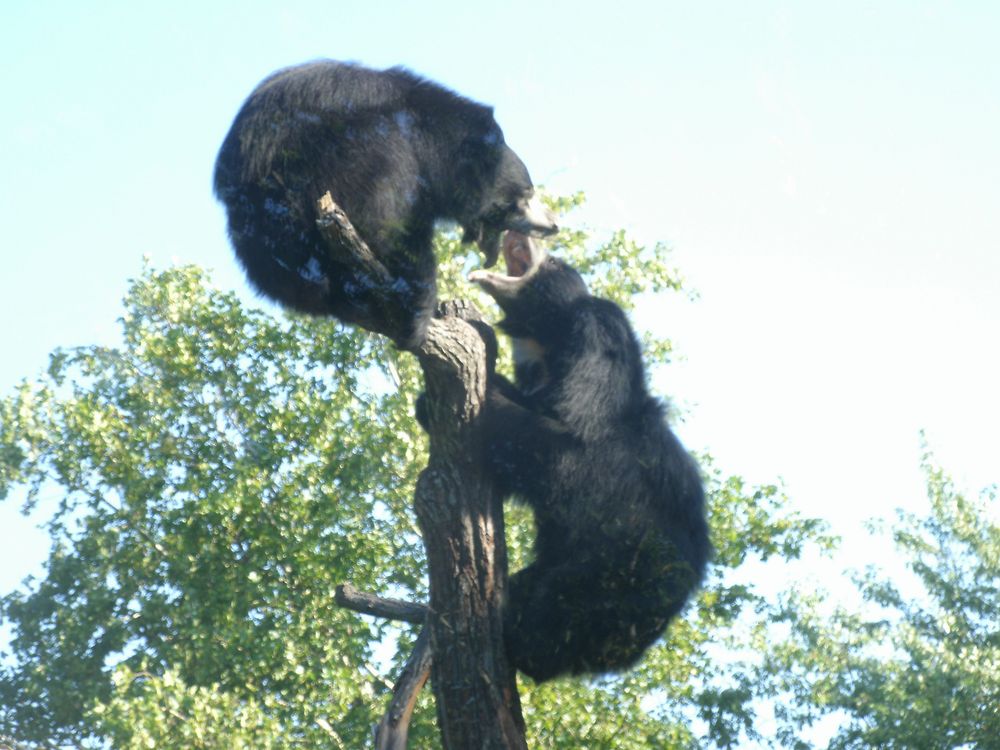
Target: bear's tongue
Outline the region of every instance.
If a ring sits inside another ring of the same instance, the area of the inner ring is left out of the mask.
[[[531,240],[528,236],[512,230],[508,230],[505,235],[502,248],[507,268],[508,275],[514,277],[522,277],[528,270],[532,262]]]

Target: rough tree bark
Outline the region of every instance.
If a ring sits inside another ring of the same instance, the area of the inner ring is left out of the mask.
[[[521,750],[527,748],[515,674],[507,662],[502,639],[500,604],[507,581],[507,562],[501,497],[483,470],[481,430],[478,421],[486,394],[487,381],[496,352],[492,330],[481,321],[475,308],[459,302],[442,306],[442,315],[431,322],[427,338],[416,353],[424,370],[429,422],[430,458],[417,483],[414,506],[423,537],[429,567],[430,599],[424,631],[396,687],[394,700],[378,729],[379,748],[405,747],[406,731],[416,695],[426,678],[429,662],[442,744],[446,750]],[[356,232],[347,217],[327,194],[317,203],[318,225],[335,253],[349,253],[355,263],[378,280],[387,272]],[[337,600],[347,607],[392,617],[393,606],[362,601],[354,591],[340,590]]]
[[[443,746],[450,749],[481,748],[501,749],[526,748],[523,723],[514,673],[507,661],[503,646],[500,605],[507,580],[507,562],[501,496],[483,470],[481,433],[477,419],[483,406],[494,347],[488,347],[478,328],[451,314],[433,322],[418,355],[424,370],[429,413],[430,461],[418,480],[414,503],[428,558],[430,585],[430,610],[428,618],[433,656],[432,679]],[[456,310],[466,317],[474,317],[469,308]]]

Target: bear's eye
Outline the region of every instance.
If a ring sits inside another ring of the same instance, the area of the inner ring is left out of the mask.
[[[496,225],[502,225],[517,214],[517,203],[512,203],[508,204],[500,203],[492,206],[482,214],[482,218],[486,223]]]

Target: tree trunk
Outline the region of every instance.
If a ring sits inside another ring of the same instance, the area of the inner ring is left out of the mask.
[[[447,750],[527,750],[515,674],[506,660],[502,636],[500,606],[507,581],[507,562],[501,497],[484,471],[484,454],[478,421],[496,354],[495,335],[474,307],[458,300],[445,306],[444,317],[431,321],[427,338],[417,351],[425,375],[431,456],[417,483],[414,506],[423,537],[429,567],[430,599],[426,627],[430,629],[431,677],[443,747]],[[382,294],[391,308],[396,293],[389,273],[354,228],[349,218],[327,192],[317,202],[317,225],[336,259],[343,254],[373,281],[371,291],[377,300]],[[426,655],[422,645],[406,679],[401,680],[400,716],[390,711],[383,723],[389,729],[380,741],[387,747],[405,743],[409,715],[425,673]],[[388,329],[386,322],[374,318],[365,326],[377,333]],[[341,600],[350,599],[351,592],[341,590]]]
[[[429,567],[430,595],[428,623],[433,657],[431,677],[443,747],[449,750],[476,748],[512,750],[525,748],[524,727],[514,673],[507,661],[502,641],[500,603],[508,577],[501,497],[483,470],[483,449],[478,422],[496,349],[491,329],[471,325],[453,314],[477,318],[459,303],[451,308],[453,315],[433,321],[426,341],[417,352],[425,373],[430,437],[430,459],[417,484],[414,507],[422,531]]]

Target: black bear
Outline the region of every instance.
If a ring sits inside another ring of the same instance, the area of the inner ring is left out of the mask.
[[[489,107],[476,103],[401,68],[378,71],[336,61],[317,61],[277,72],[262,82],[243,104],[218,154],[214,180],[215,193],[227,208],[229,236],[252,285],[263,294],[291,308],[309,313],[332,316],[390,335],[403,348],[414,348],[422,341],[435,306],[435,262],[431,249],[435,220],[452,219],[464,229],[463,241],[477,241],[490,266],[497,258],[502,229],[511,228],[544,235],[556,231],[554,221],[535,196],[528,170],[506,143]],[[393,305],[379,307],[372,295],[373,280],[343,253],[327,246],[316,225],[316,201],[328,191],[390,274]]]
[[[495,299],[506,315],[499,327],[513,339],[516,386],[497,374],[484,413],[490,462],[502,491],[527,503],[534,511],[537,528],[533,562],[511,577],[504,615],[505,644],[514,666],[539,682],[562,675],[618,671],[632,666],[658,638],[702,579],[710,553],[702,484],[697,465],[666,425],[663,406],[647,392],[640,347],[624,312],[614,303],[591,296],[581,276],[569,264],[547,255],[527,237],[509,233],[503,244],[509,275],[477,270],[469,276]]]

